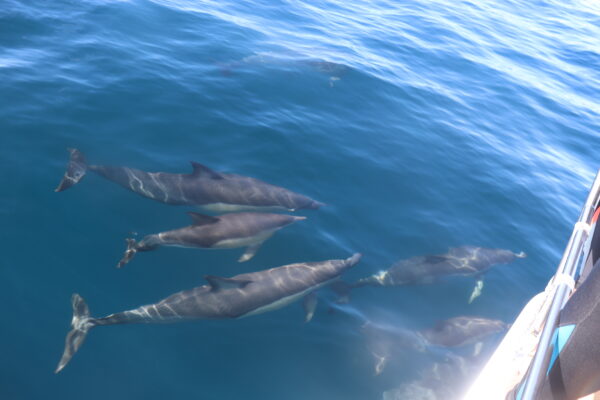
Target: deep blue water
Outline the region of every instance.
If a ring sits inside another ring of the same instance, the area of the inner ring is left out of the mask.
[[[218,399],[380,399],[383,392],[411,379],[421,361],[407,358],[380,376],[373,376],[372,363],[354,319],[328,312],[322,303],[312,323],[304,324],[301,304],[247,319],[95,328],[62,374],[54,374],[71,318],[70,297],[75,291],[85,297],[95,317],[159,300],[174,292],[201,285],[205,274],[227,276],[296,262],[343,258],[358,250],[365,256],[345,278],[351,280],[371,274],[404,257],[445,252],[449,247],[467,244],[527,251],[527,259],[490,271],[482,296],[469,306],[466,302],[473,283],[471,279],[454,279],[439,285],[389,289],[362,289],[353,296],[352,307],[364,314],[413,329],[431,326],[436,320],[466,314],[512,321],[528,299],[543,288],[554,271],[597,168],[600,143],[600,6],[592,0],[523,2],[491,0],[479,2],[442,0],[343,2],[158,0],[154,1],[0,1],[0,203],[2,255],[0,267],[2,313],[0,387],[1,399],[154,399],[177,398]],[[210,251],[170,248],[142,255],[121,271],[114,268],[124,249],[124,239],[132,231],[145,234],[187,225],[189,207],[172,207],[144,199],[92,174],[66,193],[53,193],[67,163],[67,147],[79,147],[95,163],[124,165],[154,171],[187,172],[191,159],[221,170],[251,176],[306,194],[329,205],[320,210],[301,213],[309,218],[279,232],[246,264],[235,263],[241,250]]]

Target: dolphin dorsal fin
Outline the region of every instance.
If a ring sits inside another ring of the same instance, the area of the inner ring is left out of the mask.
[[[194,161],[190,161],[193,169],[192,176],[197,177],[204,177],[212,179],[224,179],[223,175],[215,171],[204,165]]]
[[[205,275],[204,277],[211,287],[211,291],[216,291],[220,290],[231,289],[243,288],[247,285],[253,281],[247,280],[240,280],[232,278],[226,278],[215,276],[209,275]]]
[[[203,225],[216,223],[220,220],[219,218],[214,216],[210,216],[194,212],[187,212],[187,214],[191,217],[193,221],[193,225]]]

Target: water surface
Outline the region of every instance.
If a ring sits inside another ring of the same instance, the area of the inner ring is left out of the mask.
[[[441,319],[468,313],[511,321],[529,298],[544,287],[556,266],[598,165],[600,99],[600,9],[594,1],[354,1],[302,2],[294,1],[208,2],[187,0],[22,2],[5,0],[0,11],[0,176],[3,256],[0,271],[4,316],[0,397],[10,399],[60,398],[65,399],[197,398],[208,399],[373,399],[413,378],[423,361],[412,357],[376,378],[355,319],[320,307],[312,323],[304,325],[301,305],[238,321],[200,321],[172,325],[120,326],[95,329],[70,365],[59,376],[54,374],[71,317],[70,295],[80,292],[96,317],[158,300],[174,292],[203,284],[203,274],[226,276],[296,262],[348,257],[355,250],[364,253],[363,261],[345,277],[350,280],[374,273],[401,258],[445,252],[449,247],[467,244],[527,251],[529,258],[490,271],[482,296],[471,305],[465,303],[474,282],[458,278],[442,285],[396,289],[365,288],[354,295],[352,306],[370,318],[387,320],[410,329],[426,327]],[[170,207],[137,196],[92,174],[66,193],[53,193],[67,162],[67,146],[80,148],[93,163],[125,165],[154,171],[187,172],[192,159],[219,170],[248,175],[303,193],[329,205],[272,237],[251,262],[236,264],[240,252],[164,248],[118,271],[114,267],[125,247],[123,239],[133,231],[145,234],[186,225],[188,207]]]

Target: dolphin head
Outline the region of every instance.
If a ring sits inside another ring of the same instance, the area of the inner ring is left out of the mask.
[[[463,246],[450,249],[448,255],[454,258],[460,259],[462,263],[467,264],[475,270],[480,272],[484,272],[495,265],[511,263],[517,259],[527,257],[524,252],[517,253],[504,249],[469,246]]]
[[[523,252],[515,253],[509,250],[503,249],[485,249],[485,256],[487,256],[489,260],[492,264],[503,264],[510,263],[514,261],[518,258],[525,258],[527,254]]]
[[[289,192],[288,195],[289,196],[285,201],[285,205],[289,210],[293,211],[301,209],[318,209],[326,204],[315,200],[314,200],[309,197],[300,194]]]

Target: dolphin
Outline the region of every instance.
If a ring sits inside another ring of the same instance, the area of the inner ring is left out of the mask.
[[[350,67],[339,63],[316,58],[311,58],[296,54],[259,53],[244,57],[241,59],[225,63],[218,63],[223,75],[230,75],[235,69],[239,69],[248,66],[258,66],[262,65],[279,67],[284,68],[297,67],[308,67],[318,72],[328,76],[338,78],[349,71]]]
[[[88,165],[83,154],[78,149],[69,149],[71,156],[65,173],[55,192],[61,192],[78,183],[85,175],[88,169],[111,181],[142,196],[171,205],[195,205],[214,212],[224,212],[248,210],[282,209],[292,211],[300,209],[317,209],[324,204],[284,188],[269,184],[254,178],[233,174],[228,174],[215,171],[197,162],[191,162],[193,172],[188,174],[180,174],[161,172],[147,172],[132,168],[111,166]]]
[[[489,319],[480,317],[464,316],[460,316],[438,322],[434,327],[422,330],[418,333],[431,345],[446,347],[461,347],[469,344],[476,343],[489,336],[507,330],[509,325],[500,320]]]
[[[417,332],[404,328],[388,324],[376,323],[367,320],[360,328],[360,334],[365,340],[367,350],[373,358],[374,362],[374,374],[379,375],[383,372],[388,363],[393,356],[410,351],[416,351],[421,353],[425,351],[427,344],[422,336]]]
[[[256,272],[242,274],[229,278],[204,276],[208,284],[176,293],[156,303],[98,318],[91,317],[88,307],[83,299],[77,293],[72,296],[73,317],[70,330],[66,337],[64,351],[55,372],[59,372],[64,368],[81,345],[90,329],[97,326],[107,325],[141,323],[162,323],[196,319],[236,319],[272,311],[283,307],[305,296],[339,277],[345,271],[358,263],[362,255],[356,253],[347,259],[293,264]]]
[[[119,268],[129,262],[138,251],[150,251],[162,246],[172,246],[216,249],[246,247],[246,251],[237,261],[242,262],[252,259],[264,241],[268,239],[274,232],[296,221],[307,218],[282,214],[254,213],[249,212],[226,214],[218,216],[209,216],[193,212],[188,212],[193,221],[193,225],[173,230],[158,233],[145,236],[141,241],[137,242],[133,239],[126,239],[127,249],[123,257],[117,266]]]
[[[475,344],[473,356],[479,355],[484,340],[490,336],[508,329],[508,324],[498,320],[469,316],[461,316],[441,321],[430,328],[419,330],[411,330],[387,324],[374,323],[369,321],[361,327],[361,333],[366,340],[367,348],[375,360],[375,374],[379,375],[384,369],[389,360],[394,356],[409,350],[434,354],[439,353],[439,349],[446,349],[466,346],[470,344]],[[447,355],[445,350],[440,354]]]
[[[470,303],[481,294],[483,287],[483,274],[489,270],[493,265],[510,263],[517,259],[526,257],[525,252],[515,253],[509,250],[478,247],[472,246],[462,246],[450,249],[446,254],[418,256],[397,262],[388,269],[360,280],[352,284],[341,282],[336,282],[332,289],[340,295],[340,301],[347,301],[350,289],[366,286],[397,286],[417,284],[431,284],[443,277],[454,275],[475,276],[476,284],[468,302]]]

